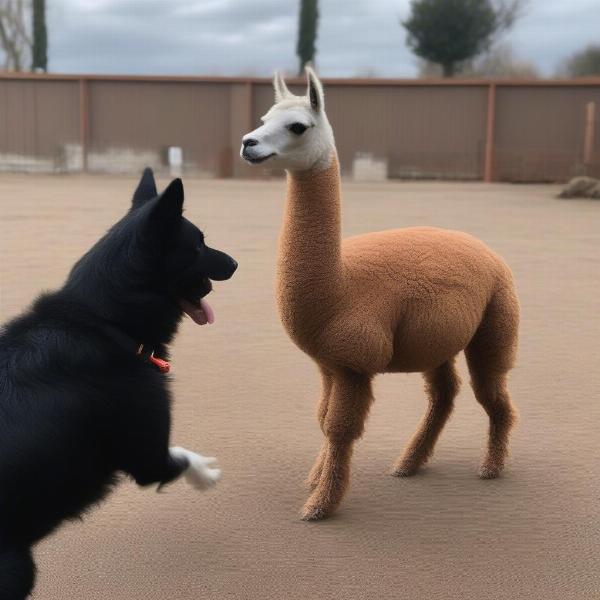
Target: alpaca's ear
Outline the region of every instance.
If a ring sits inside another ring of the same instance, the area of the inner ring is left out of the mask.
[[[307,79],[307,94],[310,100],[311,106],[317,112],[324,110],[324,94],[322,85],[315,72],[311,66],[307,65],[305,68]]]
[[[157,190],[152,169],[148,167],[144,169],[144,170],[133,196],[132,203],[132,209],[136,209],[157,196]]]
[[[287,86],[281,73],[276,71],[274,75],[273,81],[273,85],[275,93],[275,103],[279,102],[285,98],[291,96],[291,94]]]

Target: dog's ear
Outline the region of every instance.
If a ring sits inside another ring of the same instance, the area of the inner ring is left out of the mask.
[[[179,222],[182,218],[184,198],[184,192],[182,180],[177,178],[172,181],[156,200],[150,212],[150,217],[153,222],[162,224],[167,226]]]
[[[162,193],[143,208],[144,217],[141,224],[142,230],[142,239],[159,246],[172,244],[178,236],[182,219],[184,196],[182,180],[178,178],[172,181]]]
[[[157,191],[154,177],[152,169],[148,167],[146,167],[143,172],[142,176],[134,193],[132,201],[132,209],[136,209],[140,207],[148,201],[156,197],[157,195]]]

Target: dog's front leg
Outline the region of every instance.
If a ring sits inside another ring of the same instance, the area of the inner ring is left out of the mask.
[[[177,447],[169,448],[170,428],[170,417],[167,403],[161,401],[160,397],[152,403],[153,397],[146,396],[144,406],[135,412],[136,418],[122,424],[122,433],[118,438],[118,446],[115,450],[120,462],[120,469],[131,475],[138,485],[145,486],[155,484],[166,485],[183,475],[189,484],[198,489],[204,490],[210,488],[219,480],[221,472],[216,466],[216,458],[206,457],[183,448]]]
[[[206,457],[183,448],[179,447],[174,447],[169,450],[170,457],[176,462],[183,462],[187,465],[183,471],[183,475],[188,483],[197,489],[205,490],[215,485],[221,476],[221,471],[217,466],[217,459],[213,457]]]
[[[216,467],[217,459],[213,457],[206,457],[183,448],[179,447],[160,449],[155,446],[151,447],[146,447],[145,452],[140,451],[139,445],[135,449],[131,448],[128,457],[128,466],[123,469],[131,475],[138,485],[145,486],[158,483],[161,487],[174,481],[183,475],[188,483],[197,489],[205,490],[215,485],[220,478],[222,472]]]
[[[122,470],[129,474],[139,486],[147,486],[157,484],[161,486],[169,483],[179,478],[188,467],[188,463],[185,458],[171,455],[168,448],[161,449],[155,448],[147,448],[145,452],[139,452],[139,447],[134,450],[130,450],[127,456],[127,464],[122,466]]]

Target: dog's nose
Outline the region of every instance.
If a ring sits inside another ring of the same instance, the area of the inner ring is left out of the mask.
[[[243,145],[244,149],[248,147],[250,147],[254,146],[258,144],[258,142],[257,140],[252,138],[247,138],[249,139],[243,139]]]
[[[231,275],[233,275],[237,269],[238,267],[238,262],[234,259],[232,257],[231,262]]]

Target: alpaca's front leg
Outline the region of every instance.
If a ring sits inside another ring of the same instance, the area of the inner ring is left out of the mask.
[[[314,489],[318,484],[320,480],[323,469],[323,466],[326,458],[328,445],[326,440],[323,444],[307,477],[306,482],[311,489]]]
[[[320,400],[318,406],[317,416],[321,430],[325,433],[325,420],[327,413],[329,401],[333,385],[333,378],[331,372],[320,366],[322,381],[322,391]],[[326,456],[327,444],[325,441],[308,476],[306,481],[309,486],[314,489],[319,482],[322,471],[323,465]]]
[[[316,487],[302,510],[302,519],[307,520],[316,520],[329,516],[337,507],[341,501],[348,484],[350,461],[354,441],[362,435],[364,424],[372,399],[371,384],[370,377],[347,371],[335,374],[323,427],[327,439],[322,452],[322,469]]]

